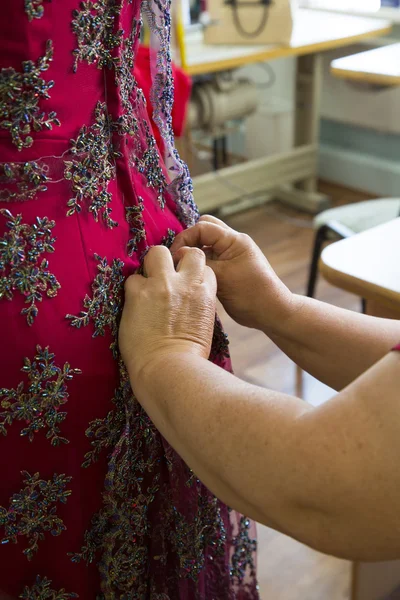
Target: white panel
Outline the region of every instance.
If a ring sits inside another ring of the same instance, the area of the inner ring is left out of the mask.
[[[378,197],[388,196],[389,197],[398,197],[400,188],[400,164],[393,161],[383,160],[376,157],[344,150],[336,147],[322,145],[320,149],[318,174],[323,179],[330,181],[352,188],[361,190],[369,193],[374,194]]]
[[[400,133],[400,88],[381,88],[369,87],[364,84],[355,84],[335,78],[330,73],[330,62],[334,59],[360,51],[365,51],[365,46],[353,46],[346,49],[327,53],[324,58],[324,70],[322,116],[326,118],[390,133]]]

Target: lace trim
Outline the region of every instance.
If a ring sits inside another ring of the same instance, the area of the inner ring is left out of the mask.
[[[173,197],[177,199],[178,215],[181,221],[188,227],[193,225],[199,219],[199,213],[193,198],[193,186],[187,165],[181,160],[178,152],[174,145],[174,137],[172,123],[172,110],[174,98],[174,86],[172,74],[171,41],[171,0],[142,0],[142,10],[145,15],[157,47],[156,70],[153,79],[153,84],[151,92],[151,99],[153,107],[153,118],[166,145],[166,165],[172,179],[171,189],[173,190]]]

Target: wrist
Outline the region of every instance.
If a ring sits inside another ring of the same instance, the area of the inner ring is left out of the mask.
[[[279,280],[271,284],[271,277],[265,277],[262,283],[260,292],[257,296],[257,303],[256,318],[257,328],[269,336],[281,336],[285,335],[288,329],[288,324],[292,317],[299,309],[301,297],[294,294]]]
[[[141,399],[145,390],[149,389],[155,385],[160,381],[160,386],[165,387],[168,383],[165,376],[167,372],[168,377],[172,377],[176,368],[176,364],[182,364],[188,356],[195,356],[204,358],[204,349],[199,348],[196,344],[183,342],[178,342],[168,343],[153,350],[141,352],[140,357],[133,357],[126,360],[126,366],[133,391],[138,398]]]

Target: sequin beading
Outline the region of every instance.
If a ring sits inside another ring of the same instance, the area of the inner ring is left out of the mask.
[[[43,349],[38,345],[34,359],[25,358],[22,370],[27,376],[29,382],[26,387],[22,381],[13,389],[0,388],[0,406],[3,410],[0,414],[0,433],[7,434],[7,427],[11,426],[14,421],[22,422],[24,426],[21,431],[21,436],[33,441],[35,434],[42,430],[46,430],[46,437],[54,447],[69,441],[60,434],[60,424],[65,420],[67,413],[59,409],[66,404],[69,396],[66,383],[82,372],[78,369],[71,368],[70,363],[65,363],[61,369],[54,362],[55,355],[49,351],[48,347]]]
[[[7,230],[0,239],[0,301],[5,299],[12,300],[16,291],[26,298],[25,303],[29,305],[20,312],[26,316],[28,325],[32,325],[38,313],[38,303],[42,302],[44,294],[49,298],[54,298],[61,287],[54,274],[49,271],[49,261],[41,255],[48,253],[53,253],[55,238],[52,231],[55,226],[55,222],[50,220],[46,217],[41,218],[37,217],[35,222],[31,225],[22,222],[22,213],[15,216],[7,209],[1,209],[0,215],[7,219],[6,226]]]
[[[52,581],[44,577],[37,576],[35,583],[31,586],[25,586],[25,587],[22,593],[19,597],[23,600],[70,600],[78,597],[78,595],[74,593],[69,593],[62,589],[58,591],[51,589]]]
[[[1,544],[12,543],[18,543],[19,537],[25,537],[29,544],[22,552],[30,561],[38,550],[39,542],[45,538],[45,533],[49,532],[54,536],[58,536],[65,530],[65,526],[61,518],[57,516],[56,511],[58,502],[65,504],[71,492],[65,488],[72,478],[59,474],[54,474],[53,478],[47,481],[40,479],[39,473],[32,475],[23,470],[22,474],[24,481],[25,487],[11,497],[9,509],[0,506],[0,529],[4,527],[4,536],[1,540]]]
[[[33,133],[47,129],[52,129],[53,125],[59,126],[60,122],[55,112],[51,110],[48,114],[40,108],[39,102],[50,98],[49,92],[54,85],[54,80],[47,81],[41,77],[41,73],[47,71],[53,58],[53,44],[50,39],[46,45],[46,53],[35,62],[30,60],[22,62],[22,69],[21,73],[10,67],[0,69],[0,127],[10,132],[12,143],[20,150],[33,145]]]

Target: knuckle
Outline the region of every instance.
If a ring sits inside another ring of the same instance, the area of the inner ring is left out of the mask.
[[[253,241],[251,237],[248,234],[244,233],[237,233],[236,235],[238,240],[240,244],[244,246],[249,247],[253,245]]]
[[[136,279],[135,275],[131,275],[125,280],[124,287],[126,293],[132,293],[136,288]]]
[[[193,257],[195,257],[199,259],[203,259],[204,257],[205,256],[203,251],[199,248],[190,248],[189,250]]]

